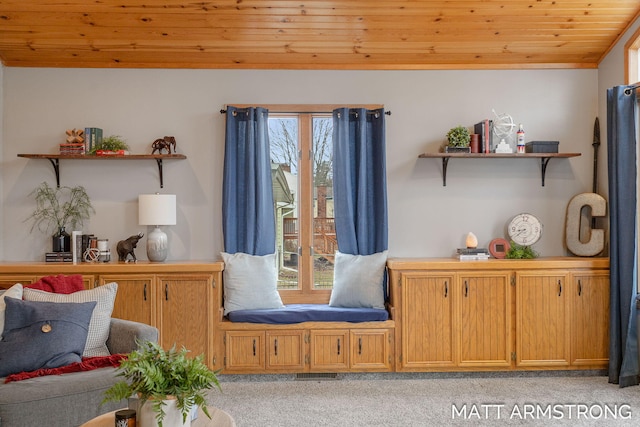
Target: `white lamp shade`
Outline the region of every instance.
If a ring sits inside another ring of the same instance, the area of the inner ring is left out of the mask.
[[[160,194],[141,194],[138,199],[139,205],[139,225],[152,225],[156,226],[163,225],[176,225],[176,195]]]

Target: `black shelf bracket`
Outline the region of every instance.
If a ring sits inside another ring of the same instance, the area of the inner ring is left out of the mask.
[[[442,166],[443,182],[443,186],[446,186],[446,181],[448,162],[450,158],[451,157],[443,157],[442,160]]]
[[[542,157],[541,160],[541,183],[544,188],[545,185],[545,178],[547,165],[551,157]]]
[[[56,184],[57,188],[60,188],[60,170],[59,159],[57,158],[48,158],[52,165],[53,166],[56,179]]]
[[[157,162],[159,173],[160,184],[160,188],[163,188],[163,161],[161,158],[157,158],[156,160]]]

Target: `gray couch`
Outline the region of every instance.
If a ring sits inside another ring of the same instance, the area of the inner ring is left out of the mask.
[[[102,368],[88,371],[58,375],[45,376],[5,384],[4,379],[0,377],[0,427],[32,427],[53,426],[58,427],[77,426],[101,414],[128,406],[126,401],[101,404],[106,390],[120,379],[115,376],[116,368]],[[158,329],[145,324],[112,318],[107,346],[112,354],[130,352],[137,348],[136,340],[158,342]]]

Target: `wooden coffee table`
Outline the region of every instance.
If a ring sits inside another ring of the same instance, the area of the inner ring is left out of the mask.
[[[208,411],[211,416],[210,420],[200,408],[198,411],[198,416],[196,420],[191,423],[191,427],[235,427],[236,425],[234,419],[229,414],[222,410],[211,406],[207,406]],[[81,427],[113,427],[115,423],[115,411],[113,411],[99,416],[81,425]]]

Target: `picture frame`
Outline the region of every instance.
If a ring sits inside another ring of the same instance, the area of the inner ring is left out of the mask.
[[[488,248],[491,255],[492,256],[497,259],[505,259],[506,255],[510,248],[510,243],[506,239],[502,238],[494,238],[489,244]]]

